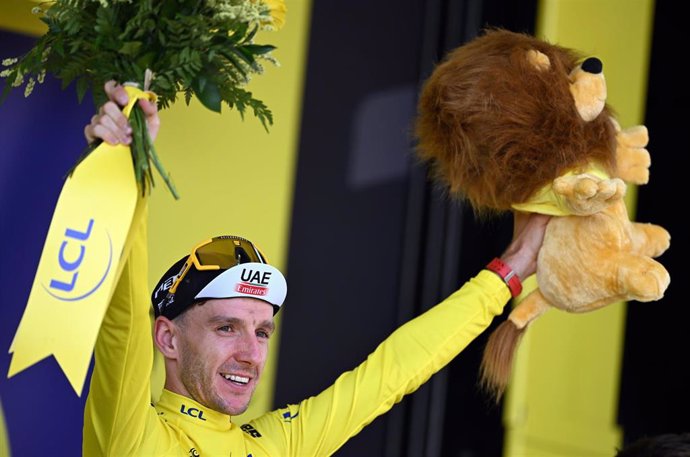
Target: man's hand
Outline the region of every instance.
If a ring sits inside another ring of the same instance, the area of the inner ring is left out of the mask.
[[[100,107],[98,114],[93,116],[90,124],[85,127],[84,134],[86,139],[89,144],[99,139],[113,145],[120,144],[130,145],[132,138],[132,130],[127,119],[121,109],[128,103],[129,99],[124,87],[112,80],[105,83],[104,89],[109,101]],[[138,102],[146,118],[147,128],[152,141],[156,139],[160,126],[157,105],[147,100],[143,99]]]
[[[525,280],[529,276],[536,272],[537,260],[537,255],[542,245],[546,228],[551,216],[533,213],[514,212],[514,223],[513,238],[511,243],[500,258],[512,268],[521,280]]]

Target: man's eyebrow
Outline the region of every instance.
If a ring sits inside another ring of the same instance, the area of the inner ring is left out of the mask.
[[[220,315],[215,315],[208,319],[209,324],[216,325],[223,324],[227,324],[242,325],[246,322],[239,318],[230,316]],[[266,320],[259,323],[258,328],[264,328],[272,332],[275,330],[275,323],[271,320]]]
[[[227,323],[234,324],[238,324],[244,322],[240,319],[235,317],[222,315],[214,315],[216,316],[211,316],[208,320],[208,322],[214,324]]]
[[[268,331],[272,333],[275,329],[275,323],[271,320],[264,320],[259,326],[260,328],[264,328],[268,330]]]

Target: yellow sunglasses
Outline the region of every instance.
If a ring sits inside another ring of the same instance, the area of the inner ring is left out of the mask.
[[[218,236],[202,242],[195,246],[191,252],[177,278],[167,293],[174,294],[179,285],[193,266],[199,271],[212,270],[227,269],[243,263],[254,262],[266,264],[268,263],[261,250],[250,241],[244,238],[236,236]]]

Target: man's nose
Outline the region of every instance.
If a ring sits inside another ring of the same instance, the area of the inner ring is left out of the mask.
[[[261,353],[262,349],[260,343],[255,335],[246,332],[241,338],[241,339],[238,343],[237,353],[236,357],[239,361],[254,364],[258,364],[261,359]]]

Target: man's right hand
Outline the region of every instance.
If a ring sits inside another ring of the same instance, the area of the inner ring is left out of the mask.
[[[513,238],[511,243],[500,258],[511,267],[522,281],[536,272],[538,253],[542,245],[545,233],[546,227],[551,217],[542,214],[530,213],[514,212],[514,223]]]
[[[127,118],[121,110],[129,101],[128,95],[122,86],[112,80],[105,83],[104,89],[109,101],[100,107],[98,113],[92,117],[91,122],[85,127],[84,132],[86,140],[90,144],[99,139],[113,145],[120,144],[130,145],[132,140],[132,130]],[[157,136],[160,125],[157,104],[143,99],[138,102],[145,115],[148,131],[153,142]]]

